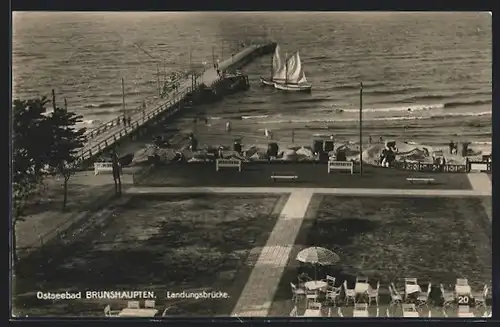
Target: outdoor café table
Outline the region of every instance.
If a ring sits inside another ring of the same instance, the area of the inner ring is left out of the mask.
[[[419,317],[419,313],[418,313],[414,304],[404,304],[402,305],[403,317]]]
[[[153,317],[158,313],[158,309],[148,308],[138,308],[140,309],[134,308],[124,308],[118,315],[118,316],[123,317]]]
[[[455,291],[457,294],[458,295],[470,295],[471,293],[471,287],[468,285],[456,285],[455,287]]]
[[[306,309],[303,316],[306,317],[322,317],[321,310],[313,309]]]
[[[358,294],[363,294],[367,292],[368,292],[369,288],[369,284],[367,283],[359,283],[359,282],[355,284],[355,293]]]
[[[305,288],[306,288],[309,290],[315,290],[322,289],[326,288],[328,282],[316,280],[318,281],[309,281],[304,284]]]

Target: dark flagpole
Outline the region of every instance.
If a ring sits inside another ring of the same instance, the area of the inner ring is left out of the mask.
[[[362,154],[363,152],[362,135],[363,137],[362,130],[362,121],[363,115],[362,117],[363,99],[363,85],[361,81],[360,86],[360,98],[359,117],[359,137],[360,157],[360,174],[362,177],[363,173],[363,158]]]

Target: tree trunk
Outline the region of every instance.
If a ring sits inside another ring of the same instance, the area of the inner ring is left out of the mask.
[[[121,173],[119,173],[118,176],[118,195],[121,196],[122,192],[121,176]],[[120,169],[120,168],[121,167],[117,168]]]
[[[64,194],[63,201],[62,210],[64,211],[66,210],[67,200],[68,182],[69,180],[70,179],[65,176],[64,178],[64,182],[63,186],[64,190],[63,189]]]

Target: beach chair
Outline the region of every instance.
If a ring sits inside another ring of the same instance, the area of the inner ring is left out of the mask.
[[[356,303],[356,294],[355,289],[349,289],[347,285],[347,281],[345,280],[343,284],[344,288],[345,296],[345,301],[346,305],[348,305],[350,300],[352,300],[353,304]]]
[[[145,300],[145,304],[144,307],[147,308],[153,308],[153,310],[156,306],[155,300]]]
[[[474,298],[474,302],[476,307],[483,307],[486,305],[486,301],[488,294],[488,286],[486,285],[484,285],[483,290],[482,292],[474,293],[472,295],[473,300]]]
[[[139,301],[128,301],[127,306],[127,308],[135,309],[139,309],[140,307]]]
[[[297,312],[298,312],[297,306],[294,306],[290,313],[291,318],[292,317],[297,316]]]
[[[431,290],[432,284],[430,283],[429,282],[428,287],[426,292],[422,292],[418,295],[417,300],[417,305],[419,308],[424,305],[427,306],[428,306],[429,298]]]
[[[111,309],[110,305],[108,305],[104,308],[104,312],[105,316],[109,317],[118,316],[118,315],[120,311],[118,310],[111,310]]]
[[[401,305],[403,301],[403,299],[402,297],[396,289],[393,282],[389,286],[389,290],[391,298],[390,306]]]
[[[304,289],[300,288],[298,288],[295,284],[291,283],[290,282],[292,293],[292,301],[296,302],[300,297],[305,297],[306,293]]]
[[[377,282],[377,286],[376,289],[369,288],[368,293],[368,305],[372,305],[371,304],[374,299],[378,308],[379,299],[379,296],[380,282]]]
[[[443,307],[445,308],[454,305],[455,301],[456,301],[455,296],[456,295],[452,292],[446,291],[445,292],[443,284],[440,284],[441,296],[443,300]]]

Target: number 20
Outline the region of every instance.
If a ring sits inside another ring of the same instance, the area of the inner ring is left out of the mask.
[[[469,296],[459,296],[458,299],[458,303],[461,304],[469,304]]]

